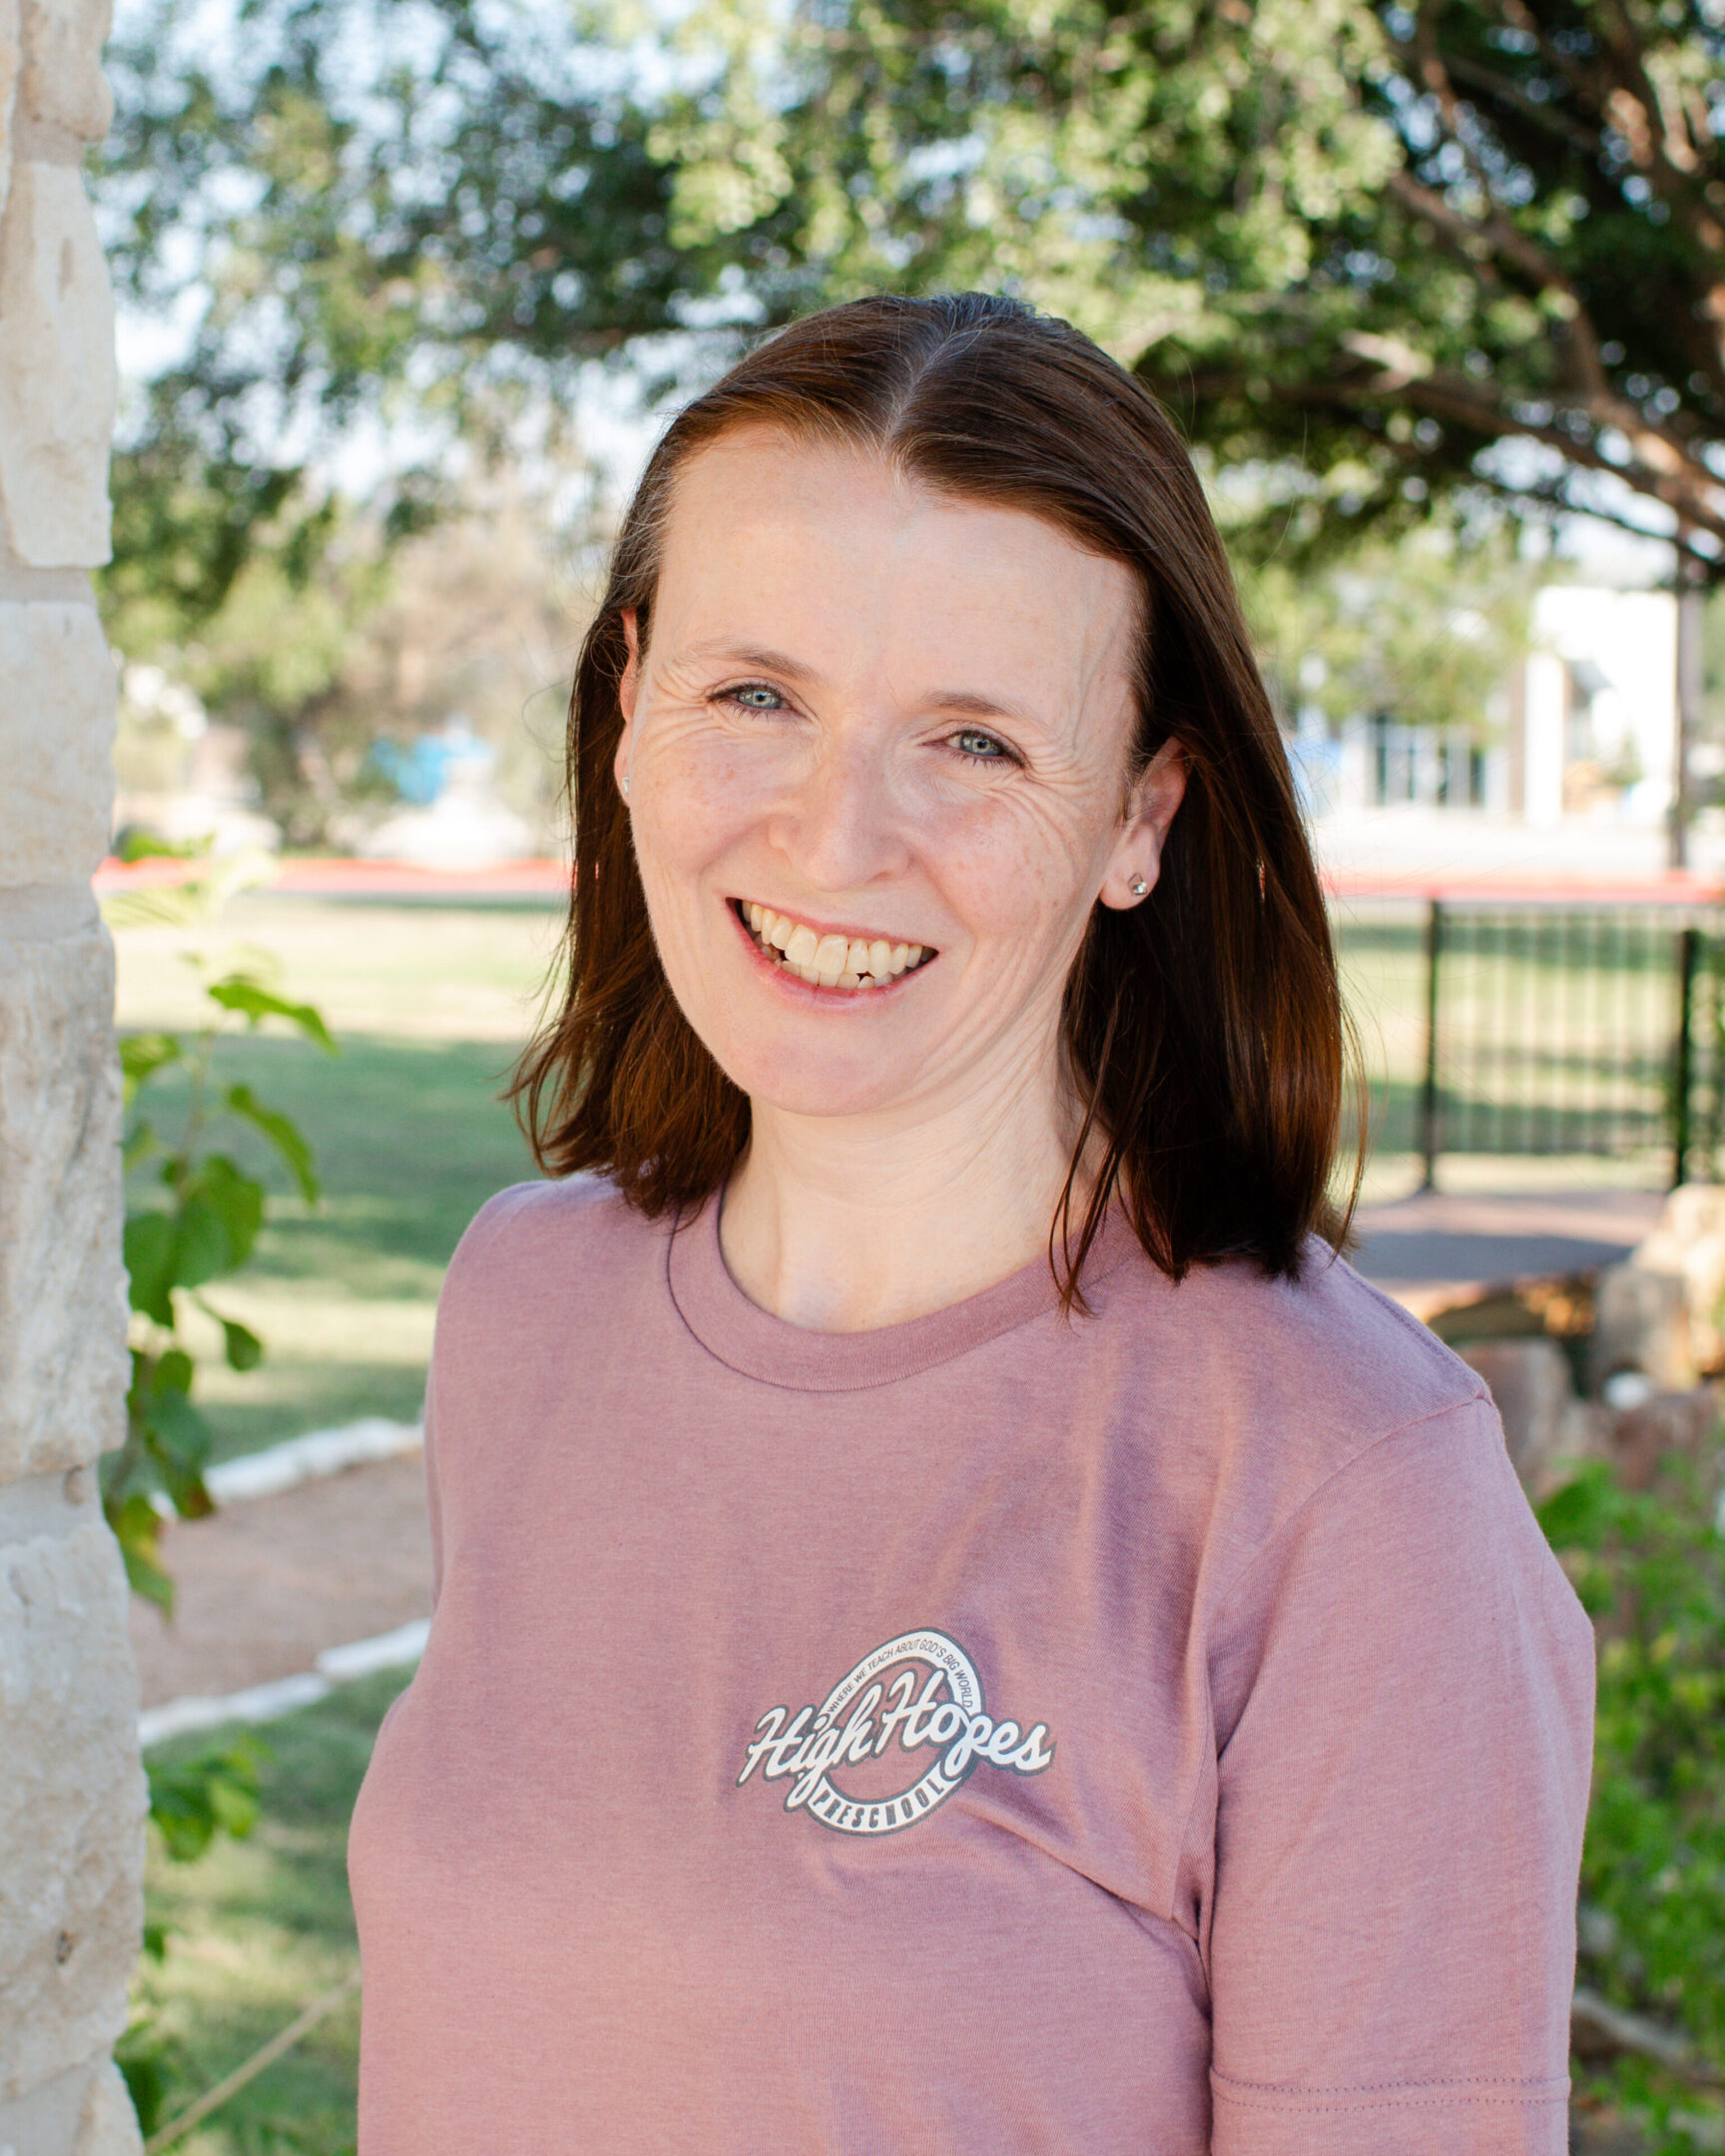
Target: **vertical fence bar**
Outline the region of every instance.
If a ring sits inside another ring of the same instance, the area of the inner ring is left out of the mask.
[[[1426,926],[1425,947],[1427,973],[1426,1052],[1420,1116],[1420,1149],[1424,1164],[1423,1190],[1436,1190],[1436,1164],[1440,1147],[1439,1114],[1439,989],[1443,918],[1442,902],[1436,898],[1430,901]]]
[[[1678,1013],[1673,1062],[1672,1123],[1673,1187],[1683,1184],[1687,1176],[1691,1137],[1692,1031],[1695,980],[1700,950],[1700,931],[1691,924],[1680,931],[1677,942]]]

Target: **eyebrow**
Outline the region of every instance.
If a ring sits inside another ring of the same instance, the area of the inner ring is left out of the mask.
[[[733,645],[719,640],[692,646],[689,656],[698,661],[721,659],[738,666],[782,675],[804,682],[820,680],[818,673],[790,656],[770,649]]]
[[[689,655],[697,660],[724,659],[739,666],[775,674],[806,684],[820,681],[819,672],[788,655],[771,649],[714,642],[695,646]],[[956,690],[933,691],[924,701],[931,708],[971,717],[1010,719],[1033,724],[1036,716],[1026,707],[1002,702],[976,693]]]

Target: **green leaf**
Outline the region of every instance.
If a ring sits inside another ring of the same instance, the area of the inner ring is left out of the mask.
[[[124,2079],[143,2135],[152,2135],[161,2124],[169,2085],[165,2046],[152,2017],[143,2016],[128,2027],[115,2046],[114,2059]],[[145,1925],[144,1951],[159,1962],[166,1952],[166,1933],[160,1925]]]
[[[175,1392],[190,1395],[195,1379],[195,1364],[190,1353],[183,1348],[175,1348],[168,1350],[159,1357],[154,1367],[153,1388],[160,1393]]]
[[[216,1509],[201,1474],[215,1442],[210,1423],[189,1397],[196,1372],[191,1355],[175,1348],[156,1360],[136,1355],[134,1381],[128,1404],[130,1427],[181,1518],[204,1517]]]
[[[183,1044],[177,1036],[162,1031],[124,1035],[119,1042],[119,1054],[125,1086],[125,1098],[129,1104],[139,1089],[157,1072],[180,1061],[183,1055]]]
[[[238,1371],[245,1371],[257,1367],[265,1356],[264,1343],[245,1325],[209,1310],[206,1304],[205,1310],[223,1328],[226,1357],[231,1367]]]
[[[222,1007],[247,1017],[254,1027],[270,1016],[286,1019],[330,1054],[338,1051],[321,1015],[313,1005],[293,1002],[281,996],[247,974],[235,974],[207,984],[206,994]]]
[[[209,892],[202,878],[194,876],[178,882],[146,885],[112,894],[102,900],[101,909],[105,921],[116,933],[138,928],[168,928],[182,931],[206,923],[210,915]]]
[[[129,1215],[124,1228],[123,1255],[128,1274],[131,1306],[165,1328],[172,1329],[175,1319],[170,1290],[174,1283],[174,1262],[177,1240],[177,1225],[173,1217],[160,1209]]]
[[[230,1246],[229,1270],[242,1266],[250,1256],[263,1223],[268,1199],[262,1182],[244,1172],[228,1156],[213,1154],[202,1163],[192,1186],[217,1211],[225,1224]]]
[[[1591,1462],[1542,1501],[1536,1514],[1543,1533],[1554,1548],[1596,1548],[1611,1510],[1612,1491],[1609,1470],[1605,1462]]]
[[[172,1263],[176,1284],[193,1288],[237,1270],[250,1256],[263,1222],[266,1202],[265,1187],[224,1155],[209,1155],[182,1186],[177,1242]]]
[[[141,827],[128,831],[115,856],[128,864],[147,858],[195,859],[205,857],[211,852],[214,841],[212,835],[177,842]]]
[[[147,1414],[146,1439],[163,1484],[181,1518],[207,1517],[217,1509],[203,1480],[202,1468],[213,1446],[213,1432],[205,1416],[184,1394],[169,1392],[151,1401]]]
[[[183,1199],[178,1216],[172,1263],[176,1285],[194,1288],[233,1270],[232,1244],[223,1211],[201,1190],[194,1188]]]
[[[120,1546],[129,1585],[134,1593],[158,1606],[168,1617],[173,1615],[175,1596],[174,1582],[159,1563],[160,1516],[147,1495],[135,1493],[119,1501],[105,1501],[105,1514]]]
[[[321,1194],[311,1149],[297,1127],[287,1115],[269,1108],[259,1101],[249,1085],[241,1083],[229,1087],[226,1097],[229,1110],[251,1123],[269,1140],[290,1171],[306,1204],[315,1206]]]
[[[189,1759],[146,1763],[150,1795],[150,1815],[162,1834],[169,1857],[177,1862],[190,1862],[203,1854],[219,1832],[241,1840],[253,1832],[259,1813],[259,1773],[269,1751],[256,1738],[244,1737],[234,1742],[202,1751]]]

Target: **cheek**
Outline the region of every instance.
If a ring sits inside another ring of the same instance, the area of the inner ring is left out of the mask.
[[[1064,949],[1089,910],[1100,875],[1098,836],[1069,804],[1002,800],[977,807],[930,833],[927,857],[940,863],[939,878],[955,911],[971,925],[979,941],[1008,940],[1029,963],[1050,949]]]
[[[637,763],[634,835],[645,878],[665,885],[707,867],[752,826],[757,814],[756,794],[746,759],[729,746],[686,738],[664,742]]]

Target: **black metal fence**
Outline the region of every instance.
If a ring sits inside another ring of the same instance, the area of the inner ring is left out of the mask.
[[[1659,904],[1590,905],[1442,900],[1338,911],[1338,947],[1375,1082],[1372,1137],[1377,1148],[1421,1157],[1429,1186],[1443,1154],[1581,1156],[1661,1162],[1672,1180],[1711,1177],[1719,1167],[1725,1090],[1725,915],[1717,908]]]

